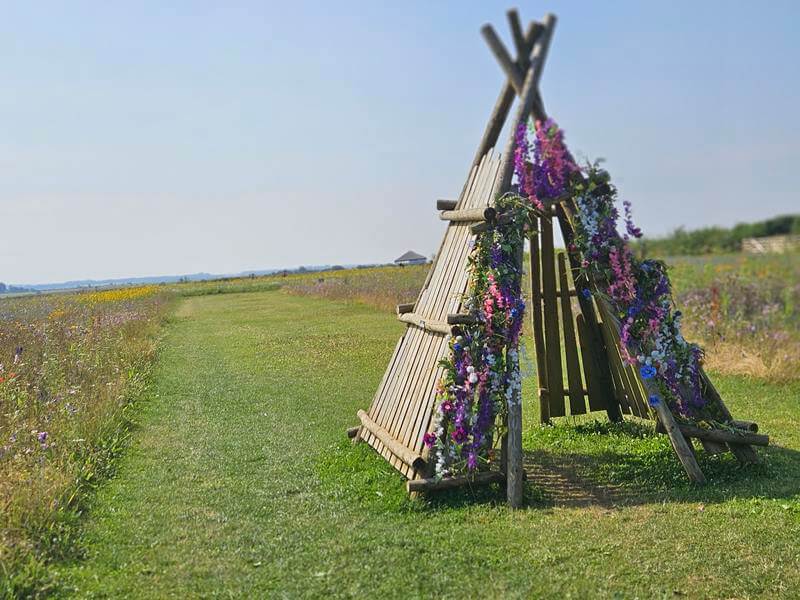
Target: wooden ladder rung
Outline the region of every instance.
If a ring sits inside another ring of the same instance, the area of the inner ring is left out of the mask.
[[[359,410],[357,414],[364,428],[366,429],[376,437],[396,456],[406,465],[417,471],[421,471],[425,468],[426,464],[422,456],[414,452],[405,446],[391,435],[391,433],[372,420],[365,411]]]
[[[455,222],[476,222],[493,221],[496,215],[496,210],[491,207],[486,207],[482,208],[477,208],[458,210],[445,210],[440,213],[440,219]]]
[[[444,321],[426,319],[413,312],[408,313],[399,314],[397,319],[403,322],[415,326],[426,331],[447,335],[451,335],[452,333],[453,326]]]

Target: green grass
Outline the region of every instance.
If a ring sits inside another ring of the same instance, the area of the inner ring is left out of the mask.
[[[82,556],[50,567],[62,594],[83,597],[331,597],[350,596],[389,597],[723,597],[796,596],[800,591],[800,413],[800,385],[772,386],[753,379],[715,378],[735,416],[757,420],[774,441],[761,466],[742,470],[730,458],[702,458],[711,485],[698,488],[687,483],[665,438],[631,422],[621,427],[587,419],[546,428],[535,425],[536,405],[526,405],[526,462],[530,474],[524,511],[507,511],[500,488],[440,496],[428,501],[407,499],[403,479],[367,447],[349,445],[343,430],[355,423],[355,411],[368,405],[402,328],[391,315],[357,304],[347,304],[274,292],[187,297],[169,329],[156,365],[151,395],[136,408],[134,442],[117,466],[117,476],[100,489],[83,527]],[[528,379],[526,397],[531,398],[533,382]]]

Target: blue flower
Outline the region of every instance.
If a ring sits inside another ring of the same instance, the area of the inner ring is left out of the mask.
[[[462,348],[460,344],[459,343],[455,343],[454,342],[453,347],[454,352],[460,352]]]
[[[649,398],[649,404],[654,407],[658,405],[660,401],[659,397],[656,395],[650,395]]]
[[[657,371],[653,366],[649,365],[645,365],[640,368],[640,374],[642,378],[646,380],[652,378],[656,375]]]
[[[584,298],[589,299],[592,295],[592,294],[589,288],[585,288],[582,290],[582,294]]]
[[[634,305],[628,308],[627,314],[632,317],[636,315],[639,311],[638,307]]]

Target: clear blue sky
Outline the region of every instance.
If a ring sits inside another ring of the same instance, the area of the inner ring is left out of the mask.
[[[435,198],[457,196],[503,77],[478,32],[481,24],[492,21],[506,40],[505,2],[292,2],[4,2],[0,34],[0,280],[18,283],[202,271],[225,272],[306,264],[389,261],[410,248],[429,255],[437,248],[443,228],[434,210]],[[554,12],[560,18],[541,86],[547,109],[566,130],[568,143],[578,156],[602,157],[646,234],[663,234],[678,226],[726,225],[798,210],[800,47],[798,2],[552,2],[518,4],[523,20]]]

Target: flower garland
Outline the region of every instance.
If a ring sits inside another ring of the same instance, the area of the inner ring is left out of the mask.
[[[618,192],[610,183],[609,174],[594,164],[581,171],[566,149],[562,131],[549,119],[546,123],[537,123],[536,131],[537,149],[533,152],[532,171],[537,171],[537,164],[546,164],[547,168],[538,170],[547,180],[540,182],[533,178],[535,196],[555,198],[564,194],[573,199],[577,205],[574,246],[570,250],[578,250],[583,258],[581,267],[584,276],[598,285],[596,293],[607,300],[620,321],[620,350],[625,362],[638,366],[641,377],[650,381],[657,392],[650,396],[650,403],[654,404],[664,399],[673,413],[687,419],[718,419],[722,416],[704,398],[701,371],[703,353],[699,346],[686,342],[681,333],[681,312],[673,309],[671,287],[665,263],[654,260],[636,260],[628,244],[630,237],[639,238],[643,233],[633,222],[630,201],[623,201],[625,234],[620,236],[616,225],[620,215],[614,204]]]
[[[630,237],[641,237],[641,230],[633,224],[629,202],[623,203],[626,234],[620,235],[615,225],[620,215],[614,205],[617,191],[610,183],[608,173],[591,164],[579,180],[573,182],[574,198],[577,206],[574,243],[583,257],[582,271],[601,288],[596,292],[607,299],[620,322],[620,351],[625,361],[638,367],[641,378],[651,381],[657,392],[649,397],[652,405],[664,399],[673,413],[687,419],[716,419],[720,417],[704,398],[701,373],[703,353],[699,346],[686,342],[681,332],[681,311],[675,310],[666,265],[660,260],[636,260],[627,243]]]
[[[510,405],[521,397],[521,378],[519,366],[519,342],[525,307],[521,290],[522,272],[519,264],[526,231],[531,228],[534,216],[540,214],[544,207],[540,199],[561,195],[565,190],[574,162],[563,144],[563,136],[553,122],[549,121],[534,131],[533,155],[531,159],[527,125],[521,125],[516,134],[514,192],[498,199],[494,208],[506,217],[491,229],[478,235],[469,260],[470,283],[464,305],[476,318],[476,324],[464,327],[452,340],[450,356],[441,362],[445,372],[438,389],[438,403],[434,431],[425,435],[424,442],[436,455],[436,474],[440,477],[472,472],[488,467],[495,458],[495,446],[502,433],[497,423]]]
[[[475,324],[463,326],[450,342],[450,356],[440,362],[445,371],[438,387],[438,402],[434,431],[426,434],[423,442],[437,454],[436,476],[444,477],[487,468],[495,457],[495,446],[500,436],[497,417],[505,413],[507,405],[519,397],[521,378],[519,370],[518,348],[525,307],[521,289],[522,273],[517,259],[524,243],[523,223],[527,220],[528,207],[517,195],[507,195],[497,200],[495,206],[499,213],[514,213],[511,218],[478,235],[469,259],[470,284],[464,307],[477,318]]]
[[[641,377],[650,381],[657,393],[650,395],[651,405],[664,399],[673,413],[687,419],[719,419],[721,415],[704,398],[701,381],[702,349],[685,341],[681,333],[681,312],[673,309],[671,287],[664,262],[652,260],[637,261],[628,245],[629,237],[640,238],[643,232],[633,223],[630,202],[623,202],[625,234],[620,236],[616,224],[620,216],[614,205],[617,193],[606,171],[594,164],[580,170],[565,144],[563,132],[551,119],[535,123],[533,130],[523,123],[516,132],[514,192],[496,200],[497,214],[511,213],[501,223],[478,236],[469,259],[470,288],[463,304],[477,320],[450,339],[450,356],[440,361],[445,373],[438,386],[434,431],[425,434],[424,442],[436,456],[436,475],[446,477],[488,468],[496,454],[496,443],[502,433],[499,419],[520,396],[519,345],[525,306],[521,291],[522,274],[518,260],[527,230],[533,226],[533,217],[544,213],[545,202],[571,198],[577,204],[574,245],[569,249],[582,255],[581,275],[596,283],[598,296],[608,301],[620,322],[620,350],[625,362],[638,366]]]

